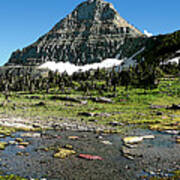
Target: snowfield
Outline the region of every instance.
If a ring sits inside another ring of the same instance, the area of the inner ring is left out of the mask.
[[[85,72],[91,70],[95,70],[99,68],[99,69],[106,68],[110,68],[112,67],[122,65],[120,64],[124,61],[123,60],[113,59],[107,59],[99,63],[90,64],[82,66],[77,66],[68,62],[61,62],[57,63],[53,62],[47,62],[39,67],[40,68],[45,68],[49,69],[53,71],[59,71],[57,72],[62,73],[67,72],[68,75],[71,75],[76,72]]]
[[[106,59],[100,63],[89,64],[82,66],[77,66],[68,62],[61,62],[57,63],[55,62],[49,61],[45,63],[40,66],[39,67],[39,68],[44,69],[48,69],[54,71],[59,71],[57,72],[62,73],[66,72],[69,75],[71,75],[76,72],[85,72],[91,70],[95,70],[99,68],[100,69],[107,68],[118,67],[120,71],[124,69],[129,69],[127,68],[135,66],[137,65],[137,61],[134,58],[139,54],[144,51],[145,48],[144,47],[138,51],[129,58],[121,59],[122,60],[116,59],[118,56],[119,58],[120,54],[117,54],[115,58],[110,58]]]
[[[170,63],[173,64],[174,63],[179,64],[180,60],[180,57],[176,57],[176,58],[171,59],[164,63],[166,64]]]
[[[152,37],[154,35],[146,30],[144,30],[144,34],[148,37]]]

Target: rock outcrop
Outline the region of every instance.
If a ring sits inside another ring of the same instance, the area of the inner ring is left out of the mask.
[[[61,61],[65,62],[68,61],[75,64],[86,64],[90,63],[99,62],[106,58],[113,58],[117,55],[117,50],[120,50],[125,43],[127,39],[130,39],[144,36],[140,31],[131,25],[121,17],[111,4],[102,0],[88,0],[78,5],[76,9],[70,14],[55,25],[52,30],[43,36],[35,43],[23,49],[22,51],[18,50],[12,54],[7,65],[38,65],[44,63],[48,61],[53,61],[57,62]]]

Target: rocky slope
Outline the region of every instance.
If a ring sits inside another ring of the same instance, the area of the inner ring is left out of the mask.
[[[57,62],[61,61],[65,62],[69,62],[80,65],[92,63],[96,62],[100,62],[104,59],[109,58],[115,58],[116,54],[127,41],[135,39],[139,37],[146,39],[144,35],[137,29],[131,25],[121,17],[111,4],[102,0],[90,0],[83,2],[70,14],[59,22],[46,34],[33,44],[23,49],[22,51],[18,50],[12,53],[11,57],[6,65],[38,65],[44,63],[48,61],[53,61]]]

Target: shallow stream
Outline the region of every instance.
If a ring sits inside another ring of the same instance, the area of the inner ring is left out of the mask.
[[[172,135],[150,130],[135,129],[128,132],[124,135],[114,134],[97,134],[85,132],[59,131],[52,131],[52,130],[36,133],[31,131],[29,137],[28,136],[27,132],[17,132],[7,137],[0,139],[1,142],[7,142],[8,144],[5,149],[0,151],[0,171],[4,174],[13,174],[28,178],[66,179],[112,179],[124,179],[122,180],[131,179],[141,179],[141,176],[147,176],[147,180],[151,176],[171,176],[172,171],[180,169],[180,144],[177,144],[175,140],[176,135]],[[122,150],[125,146],[123,144],[122,138],[126,136],[143,136],[146,135],[155,135],[155,139],[144,140],[134,148],[127,148],[133,155],[133,159],[130,159],[124,156]],[[73,155],[64,159],[54,158],[53,155],[58,147],[63,147],[68,144],[72,146],[77,155]],[[78,157],[80,153],[100,156],[104,160],[86,160]],[[23,146],[17,140],[29,143],[29,145]],[[78,137],[76,140],[69,137],[74,136]]]

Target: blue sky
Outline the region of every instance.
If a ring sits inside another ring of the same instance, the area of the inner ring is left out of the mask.
[[[24,48],[37,40],[41,36],[48,32],[56,23],[72,11],[79,3],[83,2],[83,0],[27,0],[0,0],[0,65],[4,64],[8,59],[13,51]],[[167,33],[175,31],[180,29],[180,13],[179,9],[180,5],[180,0],[152,0],[148,1],[140,0],[137,1],[133,0],[105,0],[112,3],[113,3],[119,14],[129,22],[139,29],[143,32],[145,29],[154,34],[154,35]]]

